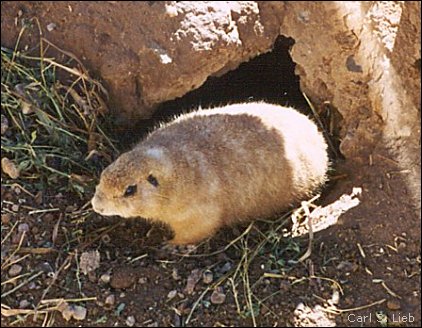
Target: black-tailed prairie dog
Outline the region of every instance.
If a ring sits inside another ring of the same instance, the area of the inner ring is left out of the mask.
[[[174,244],[186,244],[195,243],[214,234],[220,227],[238,222],[271,216],[309,196],[324,184],[329,163],[325,140],[315,124],[304,115],[293,109],[261,102],[228,105],[221,107],[196,111],[182,116],[152,132],[132,150],[123,154],[103,171],[92,202],[94,210],[103,215],[118,215],[122,217],[141,217],[166,223],[174,230],[174,237],[170,242]]]

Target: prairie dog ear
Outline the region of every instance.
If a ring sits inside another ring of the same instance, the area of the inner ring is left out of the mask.
[[[161,164],[161,168],[164,172],[162,173],[171,174],[173,166],[172,165],[171,160],[168,154],[167,150],[162,147],[151,147],[153,148],[149,148],[145,149],[145,156],[154,160],[160,164]]]

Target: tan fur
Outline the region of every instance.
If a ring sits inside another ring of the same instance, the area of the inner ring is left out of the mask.
[[[290,108],[263,103],[232,104],[219,108],[198,111],[184,115],[154,131],[131,151],[123,154],[103,172],[92,203],[95,211],[104,215],[119,215],[123,217],[141,217],[168,223],[174,231],[174,238],[171,242],[175,244],[195,243],[213,234],[222,226],[245,220],[270,216],[309,196],[325,182],[328,165],[327,146],[315,124],[305,116]],[[127,186],[137,184],[137,193],[128,197],[123,196]],[[159,182],[157,188],[146,180],[151,173]]]

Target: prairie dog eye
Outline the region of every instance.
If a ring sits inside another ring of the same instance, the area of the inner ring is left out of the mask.
[[[159,183],[157,179],[151,174],[147,177],[147,181],[152,185],[155,187],[158,187]]]
[[[127,187],[125,191],[123,196],[125,197],[129,197],[134,195],[136,193],[137,189],[137,185],[131,185]]]

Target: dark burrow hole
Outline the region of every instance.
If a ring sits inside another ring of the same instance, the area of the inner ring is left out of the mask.
[[[124,150],[130,149],[136,143],[161,123],[170,121],[177,115],[195,110],[199,107],[205,108],[241,102],[264,101],[285,106],[290,106],[311,117],[312,112],[300,88],[300,79],[295,73],[295,64],[290,55],[289,51],[294,44],[294,39],[280,36],[275,41],[272,51],[256,57],[247,62],[240,64],[239,67],[219,77],[209,77],[201,87],[188,93],[182,97],[160,104],[150,119],[140,121],[134,128],[129,128],[124,135],[124,140],[120,140]],[[329,125],[327,117],[320,117],[323,125]],[[333,144],[338,149],[338,142],[336,137]],[[338,154],[331,152],[332,157],[337,157]]]
[[[203,108],[222,105],[239,102],[264,101],[271,103],[275,103],[286,106],[291,106],[305,112],[309,110],[307,103],[301,92],[299,84],[299,77],[294,74],[295,65],[290,56],[289,51],[294,43],[294,39],[283,37],[279,37],[276,41],[271,52],[256,57],[247,62],[240,64],[239,67],[219,77],[209,77],[205,83],[199,88],[190,92],[181,98],[166,102],[160,105],[154,115],[152,120],[167,120],[171,116],[187,111],[193,110],[199,106]]]

